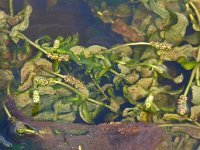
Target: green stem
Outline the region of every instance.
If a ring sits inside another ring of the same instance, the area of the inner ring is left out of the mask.
[[[2,104],[4,109],[4,110],[6,113],[8,117],[8,118],[12,118],[12,116],[6,106],[4,100]]]
[[[54,81],[54,83],[59,84],[63,86],[77,94],[82,97],[85,98],[85,96],[80,92],[76,89],[69,85],[59,81]]]
[[[197,86],[200,86],[199,73],[200,69],[200,65],[197,66],[196,75],[196,80]]]
[[[18,34],[21,39],[23,39],[28,42],[28,43],[42,52],[46,54],[48,54],[48,52],[44,49],[35,43],[33,42],[27,37],[23,34],[19,32]]]
[[[10,15],[12,19],[14,17],[13,4],[13,0],[9,0],[10,11]]]
[[[80,92],[76,89],[72,87],[71,86],[59,81],[55,81],[53,82],[61,85],[62,85],[68,89],[79,95],[81,97],[87,100],[88,101],[96,104],[102,106],[109,108],[110,110],[114,112],[118,112],[119,111],[114,108],[108,105],[101,102],[100,102],[88,97],[86,97]]]
[[[41,51],[37,51],[39,52],[30,60],[34,61],[42,57],[43,53]]]
[[[61,78],[64,78],[65,76],[61,74],[54,72],[50,70],[44,69],[45,71],[49,73],[57,76]]]
[[[48,54],[48,52],[44,49],[32,41],[30,39],[20,32],[18,32],[19,39],[20,38],[24,40],[34,47],[41,51],[42,52],[46,54]],[[6,34],[10,34],[10,31],[2,29],[0,29],[0,31],[6,33]]]
[[[59,69],[59,63],[60,65],[59,61],[55,60],[54,61],[53,65],[53,69],[56,73]]]
[[[105,99],[109,100],[107,99],[110,99],[108,97],[104,92],[100,86],[91,74],[90,76],[91,78],[94,83],[102,94],[104,95]]]
[[[199,73],[200,69],[200,65],[198,63],[196,72],[196,78],[197,86],[200,86]],[[200,60],[200,46],[198,49],[197,60],[196,58],[197,62],[199,62]]]
[[[114,108],[108,105],[103,103],[90,98],[86,98],[88,101],[94,103],[98,105],[103,106],[109,109],[114,112],[118,112],[119,111]]]
[[[198,65],[194,68],[193,68],[190,78],[190,79],[185,90],[184,95],[184,96],[188,96],[187,95],[192,84],[193,80],[195,76],[196,70],[198,66]]]
[[[11,83],[9,82],[7,86],[7,95],[10,96],[11,95],[10,86]]]
[[[108,49],[102,52],[107,52],[108,53],[120,48],[128,46],[133,46],[146,45],[152,45],[150,43],[144,42],[139,42],[135,43],[130,43],[122,44],[118,46],[116,46],[110,49]]]
[[[121,78],[125,79],[125,77],[119,73],[112,69],[110,69],[108,70],[117,76],[121,77]]]

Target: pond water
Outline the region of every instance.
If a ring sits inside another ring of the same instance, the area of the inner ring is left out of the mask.
[[[25,5],[23,0],[13,0],[14,15],[19,14],[13,18],[8,16],[10,12],[8,0],[1,0],[0,5],[0,91],[1,102],[0,109],[0,149],[62,149],[76,149],[80,150],[91,149],[97,150],[106,149],[123,149],[127,150],[142,149],[199,149],[200,129],[200,100],[199,96],[200,88],[199,62],[200,58],[199,37],[200,3],[195,1],[188,2],[186,1],[122,0],[24,0],[33,7],[30,15],[31,6]]]

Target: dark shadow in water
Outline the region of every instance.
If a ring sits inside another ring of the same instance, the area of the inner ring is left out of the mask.
[[[57,5],[53,7],[45,7],[45,1],[31,0],[33,8],[33,13],[31,17],[30,28],[24,33],[33,39],[36,39],[44,35],[48,35],[52,37],[56,37],[56,36],[60,35],[65,37],[79,32],[80,40],[80,45],[87,46],[91,45],[96,44],[109,47],[114,44],[123,40],[117,38],[115,39],[110,35],[113,34],[108,32],[110,27],[102,24],[102,22],[96,18],[92,16],[92,14],[89,8],[86,3],[81,0],[62,0],[58,1]]]

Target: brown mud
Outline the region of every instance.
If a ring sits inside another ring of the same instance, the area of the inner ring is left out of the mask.
[[[33,143],[32,146],[33,149],[40,149],[49,150],[53,149],[62,150],[71,150],[75,149],[77,150],[82,148],[82,150],[132,150],[136,149],[141,150],[167,149],[171,149],[170,139],[170,135],[166,133],[163,129],[151,123],[150,124],[140,123],[115,123],[95,125],[91,125],[70,123],[46,122],[33,120],[32,118],[24,116],[16,107],[14,101],[11,97],[6,97],[5,101],[6,105],[12,116],[38,130],[39,135],[29,136],[21,136],[21,142],[29,140]]]

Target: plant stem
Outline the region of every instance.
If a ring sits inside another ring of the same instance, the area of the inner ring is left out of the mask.
[[[43,54],[40,50],[31,60],[33,61],[38,59],[41,58],[41,57]]]
[[[56,73],[59,69],[59,61],[55,60],[54,61],[53,65],[53,69]]]
[[[112,111],[114,112],[118,112],[119,111],[114,108],[108,105],[103,103],[90,98],[86,98],[87,100],[98,105],[106,107]]]
[[[8,118],[12,118],[12,117],[9,111],[6,106],[4,100],[2,104],[4,109],[4,110],[6,113],[8,117]]]
[[[85,96],[80,92],[76,89],[72,87],[71,86],[59,81],[55,81],[53,82],[61,85],[62,85],[68,89],[79,95],[81,97],[87,100],[88,101],[96,104],[102,106],[109,108],[110,110],[114,112],[118,112],[119,111],[114,108],[108,105],[93,99]]]
[[[61,74],[54,72],[50,70],[44,69],[45,71],[49,73],[57,76],[61,78],[64,78],[65,76]]]
[[[135,43],[130,43],[122,44],[118,46],[116,46],[110,49],[108,49],[104,51],[102,51],[108,53],[120,48],[128,46],[133,46],[146,45],[152,45],[150,43],[144,42],[139,42]]]
[[[46,54],[48,54],[48,52],[44,49],[32,41],[30,39],[20,32],[18,32],[19,39],[20,38],[24,40],[34,47],[41,51],[42,52]],[[10,34],[10,31],[8,30],[0,29],[0,31],[6,33],[6,34]]]
[[[90,76],[92,80],[102,94],[104,95],[105,99],[109,100],[108,96],[107,96],[100,86],[91,74],[90,75]]]
[[[196,73],[196,78],[197,86],[200,86],[199,74],[200,70],[200,65],[198,63]],[[200,60],[200,47],[199,45],[198,52],[198,53],[196,61],[199,62]]]
[[[184,96],[188,96],[187,95],[192,84],[193,80],[195,76],[196,70],[198,66],[198,65],[194,67],[191,74],[190,79],[185,90],[184,95]]]
[[[21,39],[23,39],[28,42],[28,43],[42,52],[46,54],[48,54],[48,52],[44,49],[32,41],[27,37],[23,34],[19,32],[18,34]]]
[[[84,98],[86,98],[83,94],[76,89],[69,85],[59,81],[54,81],[54,83],[59,84],[64,86],[68,89],[72,91],[80,96]]]
[[[11,95],[10,88],[10,83],[11,85],[10,81],[7,86],[7,95],[10,96]]]
[[[12,19],[14,17],[13,4],[13,0],[9,0],[10,11],[10,15]]]
[[[109,71],[116,75],[117,76],[118,76],[126,80],[125,77],[114,70],[113,69],[109,69]]]

